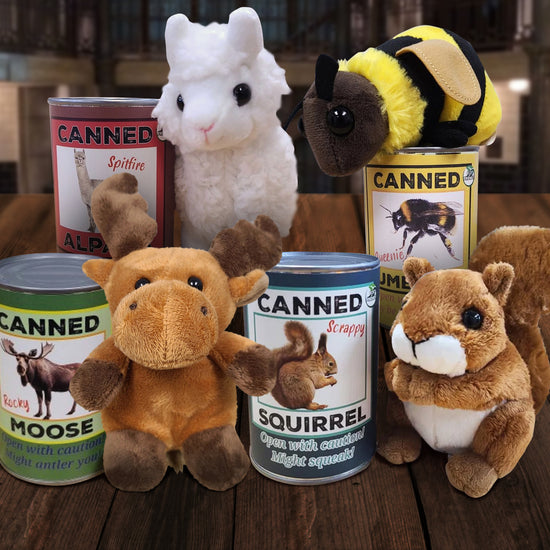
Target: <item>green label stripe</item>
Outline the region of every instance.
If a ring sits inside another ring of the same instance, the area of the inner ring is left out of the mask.
[[[104,431],[85,440],[54,445],[23,441],[0,429],[0,462],[6,470],[18,477],[31,481],[48,484],[66,484],[81,479],[85,479],[102,472],[103,468],[103,450],[105,438]]]
[[[46,294],[22,292],[16,292],[4,288],[0,288],[0,306],[4,305],[15,308],[34,310],[53,311],[61,311],[74,310],[97,307],[107,304],[105,295],[102,289],[85,292],[78,292],[63,294]]]
[[[75,442],[79,442],[103,431],[100,412],[94,413],[87,416],[70,419],[40,420],[7,413],[7,412],[0,408],[0,429],[6,433],[11,434],[19,440],[31,443],[37,443],[60,444],[70,441]]]

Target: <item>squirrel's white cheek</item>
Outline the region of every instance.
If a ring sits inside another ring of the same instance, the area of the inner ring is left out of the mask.
[[[416,345],[415,350],[418,365],[425,370],[437,374],[443,374],[452,377],[458,376],[464,374],[466,369],[467,363],[465,352],[459,340],[449,335],[438,335]]]
[[[397,357],[403,361],[412,365],[419,365],[418,361],[414,354],[411,340],[407,336],[401,324],[399,323],[394,328],[392,334],[392,348]]]

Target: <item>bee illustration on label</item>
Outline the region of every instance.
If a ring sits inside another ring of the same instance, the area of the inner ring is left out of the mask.
[[[381,205],[390,214],[386,217],[391,219],[396,233],[404,227],[402,249],[404,249],[409,232],[416,233],[411,239],[406,253],[407,257],[411,254],[414,246],[424,235],[433,236],[438,235],[451,257],[458,261],[462,261],[455,256],[449,236],[456,225],[456,216],[464,214],[461,210],[462,206],[456,202],[431,202],[424,199],[413,198],[402,202],[399,209],[393,212],[387,208]]]

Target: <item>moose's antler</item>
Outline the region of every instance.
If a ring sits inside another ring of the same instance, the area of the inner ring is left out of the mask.
[[[137,193],[138,185],[137,179],[129,173],[118,173],[104,180],[93,192],[91,204],[93,217],[107,245],[113,259],[119,259],[133,251],[147,247],[156,235],[158,229],[156,221],[147,214],[147,201]]]
[[[41,343],[41,350],[40,354],[38,358],[42,358],[49,354],[53,349],[54,348],[54,344],[46,342],[46,344],[45,345]]]
[[[218,261],[225,273],[230,277],[243,275],[255,269],[269,270],[280,261],[282,253],[282,244],[279,231],[275,223],[268,217],[264,215],[259,215],[253,224],[245,220],[241,220],[232,228],[223,230],[217,234],[213,241],[209,251]]]
[[[1,338],[0,344],[2,348],[7,354],[15,356],[17,355],[17,352],[15,351],[13,342],[7,339],[3,338],[2,340]]]

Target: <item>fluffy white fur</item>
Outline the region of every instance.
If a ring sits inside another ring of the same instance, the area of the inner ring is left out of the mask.
[[[403,402],[405,411],[414,428],[430,447],[437,451],[452,454],[463,452],[471,447],[475,435],[483,419],[496,409],[496,407],[482,411],[459,409],[450,409],[432,405],[420,405],[410,402]]]
[[[397,324],[393,329],[392,338],[392,347],[398,357],[409,364],[421,367],[423,370],[437,374],[444,374],[450,377],[463,375],[466,371],[467,361],[465,352],[459,340],[449,335],[435,335],[422,342],[418,343],[413,347],[413,343],[406,335],[401,324]]]
[[[276,63],[273,55],[264,48],[261,24],[256,12],[250,8],[239,8],[230,14],[228,24],[212,23],[206,26],[190,22],[184,14],[173,15],[168,19],[165,33],[167,58],[170,68],[168,80],[153,114],[157,118],[164,137],[176,145],[176,205],[182,221],[182,245],[197,248],[208,248],[212,239],[221,229],[232,226],[240,219],[254,220],[258,214],[266,214],[274,220],[283,236],[288,234],[296,207],[297,172],[292,139],[282,128],[276,114],[281,105],[281,95],[290,92],[282,69]],[[240,83],[246,83],[252,92],[250,102],[239,106],[232,90]],[[179,94],[185,103],[182,111],[178,107]]]

